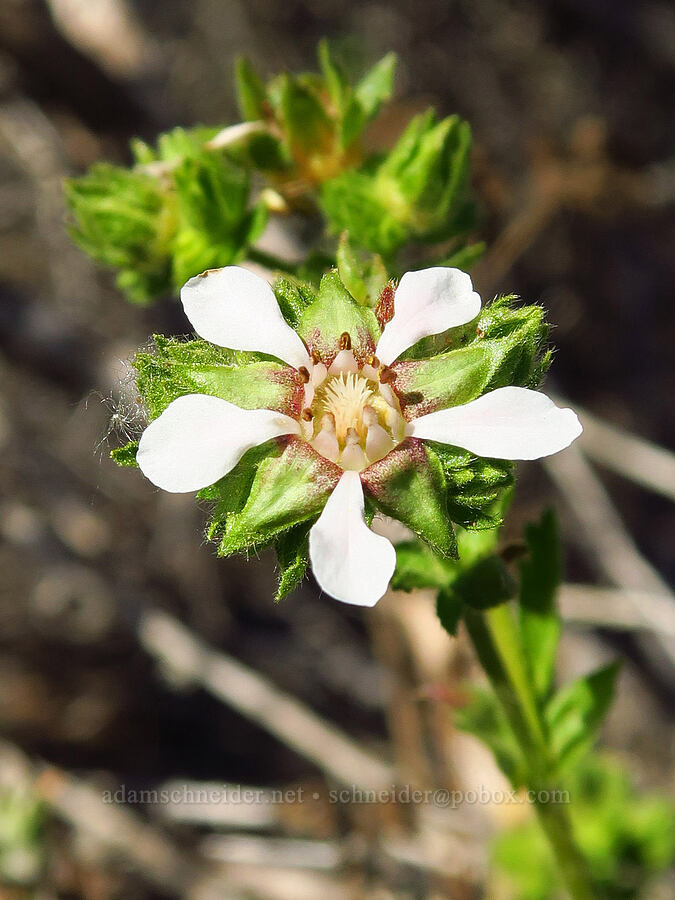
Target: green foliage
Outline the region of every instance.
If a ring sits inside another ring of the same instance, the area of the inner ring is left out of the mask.
[[[171,247],[175,232],[177,216],[175,202],[157,179],[148,175],[99,162],[82,178],[65,181],[66,200],[73,217],[69,232],[74,241],[97,262],[118,271],[118,284],[132,302],[144,304],[171,289]]]
[[[560,621],[556,613],[556,593],[562,577],[562,564],[557,524],[553,510],[548,510],[542,517],[541,522],[527,526],[525,534],[530,556],[520,566],[520,590],[518,607],[523,649],[531,681],[538,700],[542,701],[546,699],[551,689],[556,653],[561,630]]]
[[[344,172],[323,185],[319,202],[333,232],[348,231],[354,242],[390,260],[405,243],[416,242],[436,243],[466,232],[474,225],[475,211],[468,192],[471,133],[467,123],[454,116],[439,121],[431,110],[412,120],[392,150],[380,160],[368,161],[360,170]]]
[[[595,740],[596,732],[603,720],[612,702],[616,681],[620,668],[619,663],[613,663],[588,675],[582,677],[564,686],[552,697],[545,710],[545,715],[551,738],[551,747],[558,773],[570,769],[590,748]]]
[[[178,290],[188,278],[208,268],[232,264],[244,258],[248,248],[259,236],[266,222],[267,210],[263,204],[251,205],[249,174],[225,154],[209,150],[206,142],[213,136],[215,129],[195,129],[189,132],[179,128],[160,136],[155,150],[137,139],[132,146],[137,166],[127,169],[103,163],[94,165],[84,177],[66,180],[66,200],[72,216],[70,232],[77,244],[98,262],[118,271],[117,284],[131,302],[146,304],[164,294]]]
[[[454,637],[466,603],[476,603],[480,609],[486,601],[503,602],[505,592],[512,591],[507,574],[498,557],[493,555],[497,539],[497,529],[474,532],[456,528],[456,549],[454,558],[439,556],[438,551],[422,541],[404,542],[396,546],[397,560],[396,569],[390,585],[395,589],[409,591],[420,588],[433,588],[437,590],[437,612],[444,628]]]
[[[638,900],[645,895],[653,876],[669,867],[675,853],[675,811],[667,799],[653,795],[641,795],[634,790],[626,773],[618,762],[606,756],[590,755],[568,777],[568,788],[571,801],[569,808],[575,838],[589,865],[593,884],[593,896],[600,900]],[[494,844],[492,857],[495,871],[489,893],[510,900],[553,900],[560,895],[562,887],[556,865],[549,846],[536,820],[530,820],[499,835]]]
[[[397,548],[397,567],[392,583],[394,587],[409,590],[419,587],[431,587],[437,590],[437,610],[442,626],[454,636],[464,610],[486,610],[517,597],[517,617],[514,621],[515,653],[523,660],[529,688],[532,692],[548,747],[547,774],[555,778],[574,767],[593,745],[597,731],[610,705],[619,665],[612,664],[562,687],[556,693],[553,689],[554,664],[560,632],[555,596],[561,579],[561,566],[558,534],[555,516],[549,510],[539,522],[526,529],[526,559],[521,563],[519,584],[506,563],[509,553],[495,554],[496,531],[472,534],[465,554],[462,540],[457,563],[431,559],[431,551],[407,543]],[[485,715],[486,697],[481,695],[475,716],[470,704],[462,713],[458,724],[471,723],[477,715],[481,723],[480,737],[493,749],[498,760],[503,756],[502,722],[493,736],[488,733]],[[451,466],[453,452],[460,458],[462,452],[450,449],[443,458],[445,467]],[[510,768],[504,772],[512,780],[514,770]],[[493,695],[496,710],[499,706],[497,697]],[[496,711],[489,721],[499,719]],[[476,728],[467,726],[468,730],[478,733]]]
[[[320,73],[281,74],[265,84],[247,60],[239,60],[235,69],[236,88],[240,110],[245,120],[265,122],[269,127],[267,142],[276,141],[276,152],[268,151],[269,163],[260,156],[250,155],[251,161],[261,169],[275,170],[278,184],[282,191],[292,185],[289,195],[291,199],[299,183],[307,190],[334,176],[361,159],[360,139],[366,127],[392,93],[396,59],[394,54],[388,54],[355,83],[351,83],[327,41],[322,41],[318,47]]]

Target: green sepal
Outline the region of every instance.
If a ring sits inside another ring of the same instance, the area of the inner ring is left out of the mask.
[[[428,448],[439,458],[446,480],[448,513],[452,521],[467,529],[476,530],[492,529],[500,525],[509,502],[514,482],[514,465],[511,461],[478,457],[463,449],[433,442],[426,442]]]
[[[480,396],[489,382],[492,368],[489,348],[480,342],[469,346],[426,359],[416,360],[404,360],[394,363],[392,368],[396,374],[395,390],[404,416],[408,421],[437,410],[466,403]]]
[[[206,530],[207,540],[216,540],[227,532],[228,524],[234,514],[241,512],[247,501],[259,465],[269,457],[276,457],[280,455],[281,449],[277,441],[273,440],[252,448],[245,453],[234,468],[218,482],[199,491],[197,495],[198,499],[209,501],[214,504],[211,508],[209,520]]]
[[[275,598],[275,602],[282,600],[298,587],[305,576],[309,560],[309,532],[314,520],[304,522],[296,526],[279,536],[275,544],[276,553],[280,569],[278,589]]]
[[[321,280],[317,299],[301,313],[297,330],[311,352],[316,352],[325,363],[329,364],[338,352],[340,337],[345,332],[350,335],[352,348],[358,361],[364,363],[374,354],[376,344],[380,334],[380,328],[374,313],[370,308],[359,305],[352,297],[342,283],[337,271],[333,270],[325,275]]]
[[[544,311],[539,305],[518,305],[516,296],[502,296],[486,306],[474,322],[422,340],[412,347],[392,367],[397,374],[395,389],[400,398],[403,412],[408,420],[436,410],[465,403],[499,387],[513,385],[536,389],[540,384],[551,360],[551,353],[545,349],[549,329],[544,318]]]
[[[139,467],[136,459],[139,443],[139,441],[132,441],[121,447],[113,449],[110,453],[110,457],[121,467]]]
[[[265,546],[283,532],[320,514],[327,500],[342,474],[338,467],[321,457],[306,442],[292,438],[277,440],[277,452],[269,454],[257,467],[246,502],[242,509],[227,516],[218,551],[220,555],[229,555],[256,546]]]
[[[350,242],[348,233],[344,232],[341,236],[338,244],[336,261],[339,276],[343,284],[355,300],[360,304],[374,308],[382,291],[387,283],[388,277],[382,258],[377,254],[366,256],[357,252]]]
[[[288,324],[293,328],[297,327],[303,312],[317,299],[316,291],[307,283],[287,275],[278,277],[272,286],[282,313]]]
[[[137,385],[150,419],[156,418],[176,398],[185,394],[202,393],[220,397],[245,409],[270,408],[290,415],[299,414],[302,390],[292,369],[261,354],[224,349],[200,340],[187,341],[154,335],[154,352],[141,352],[134,357],[133,364],[137,374]]]
[[[556,760],[558,773],[573,767],[594,743],[597,730],[602,722],[612,702],[617,677],[620,670],[620,662],[614,662],[590,674],[565,685],[551,698],[544,711],[550,737],[551,747]]]
[[[371,465],[361,473],[362,483],[380,511],[409,527],[443,556],[457,558],[457,543],[452,524],[447,514],[444,477],[442,467],[437,457],[419,440],[408,438],[381,460]]]
[[[519,620],[522,643],[532,685],[539,701],[545,699],[551,690],[556,654],[561,631],[561,625],[556,608],[556,595],[562,576],[562,559],[556,517],[551,509],[543,514],[539,523],[528,525],[525,534],[530,556],[520,564]]]

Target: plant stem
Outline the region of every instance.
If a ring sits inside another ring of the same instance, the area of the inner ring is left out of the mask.
[[[526,768],[528,786],[541,825],[553,850],[561,875],[573,900],[594,900],[585,861],[574,843],[569,816],[564,806],[555,801],[557,786],[550,781],[551,765],[544,724],[529,679],[512,612],[506,603],[482,612],[472,609],[465,610],[465,623],[476,652],[507,718],[513,733],[520,747]]]
[[[257,263],[271,270],[279,270],[287,273],[294,274],[298,268],[297,264],[284,260],[271,253],[254,247],[248,247],[247,256],[250,261]]]

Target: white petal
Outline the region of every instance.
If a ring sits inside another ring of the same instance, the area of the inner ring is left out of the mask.
[[[553,454],[569,446],[583,431],[574,410],[558,407],[545,394],[519,387],[505,387],[490,392],[479,398],[466,404],[430,413],[415,420],[408,426],[407,433],[415,437],[457,446],[481,456],[517,460],[535,459]]]
[[[297,368],[311,364],[305,345],[283,318],[273,291],[266,281],[248,270],[238,266],[229,266],[220,269],[210,270],[190,279],[181,289],[181,298],[185,312],[197,334],[215,344],[235,350],[260,351],[274,356]]]
[[[375,353],[384,364],[391,364],[405,350],[424,337],[441,333],[447,329],[467,323],[477,316],[481,307],[481,298],[473,289],[471,277],[460,269],[445,267],[434,267],[404,274],[395,293],[393,318],[386,324]]]
[[[141,437],[137,457],[138,465],[148,479],[162,489],[176,493],[192,492],[215,483],[232,469],[247,450],[275,437],[299,432],[299,424],[290,417],[268,409],[244,410],[223,399],[207,395],[193,394],[180,397],[173,401],[162,414],[149,425]]]
[[[358,473],[346,470],[329,498],[322,514],[309,533],[309,551],[314,575],[321,588],[332,597],[341,601],[362,606],[373,606],[385,592],[395,568],[396,554],[391,542],[375,533],[365,524],[363,491]]]

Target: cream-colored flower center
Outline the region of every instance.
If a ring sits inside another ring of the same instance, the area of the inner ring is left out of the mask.
[[[347,470],[360,471],[389,453],[405,436],[405,425],[395,393],[382,377],[382,369],[370,365],[358,366],[351,350],[342,350],[328,371],[321,363],[315,365],[305,389],[305,407],[301,421],[304,437],[318,453]]]

